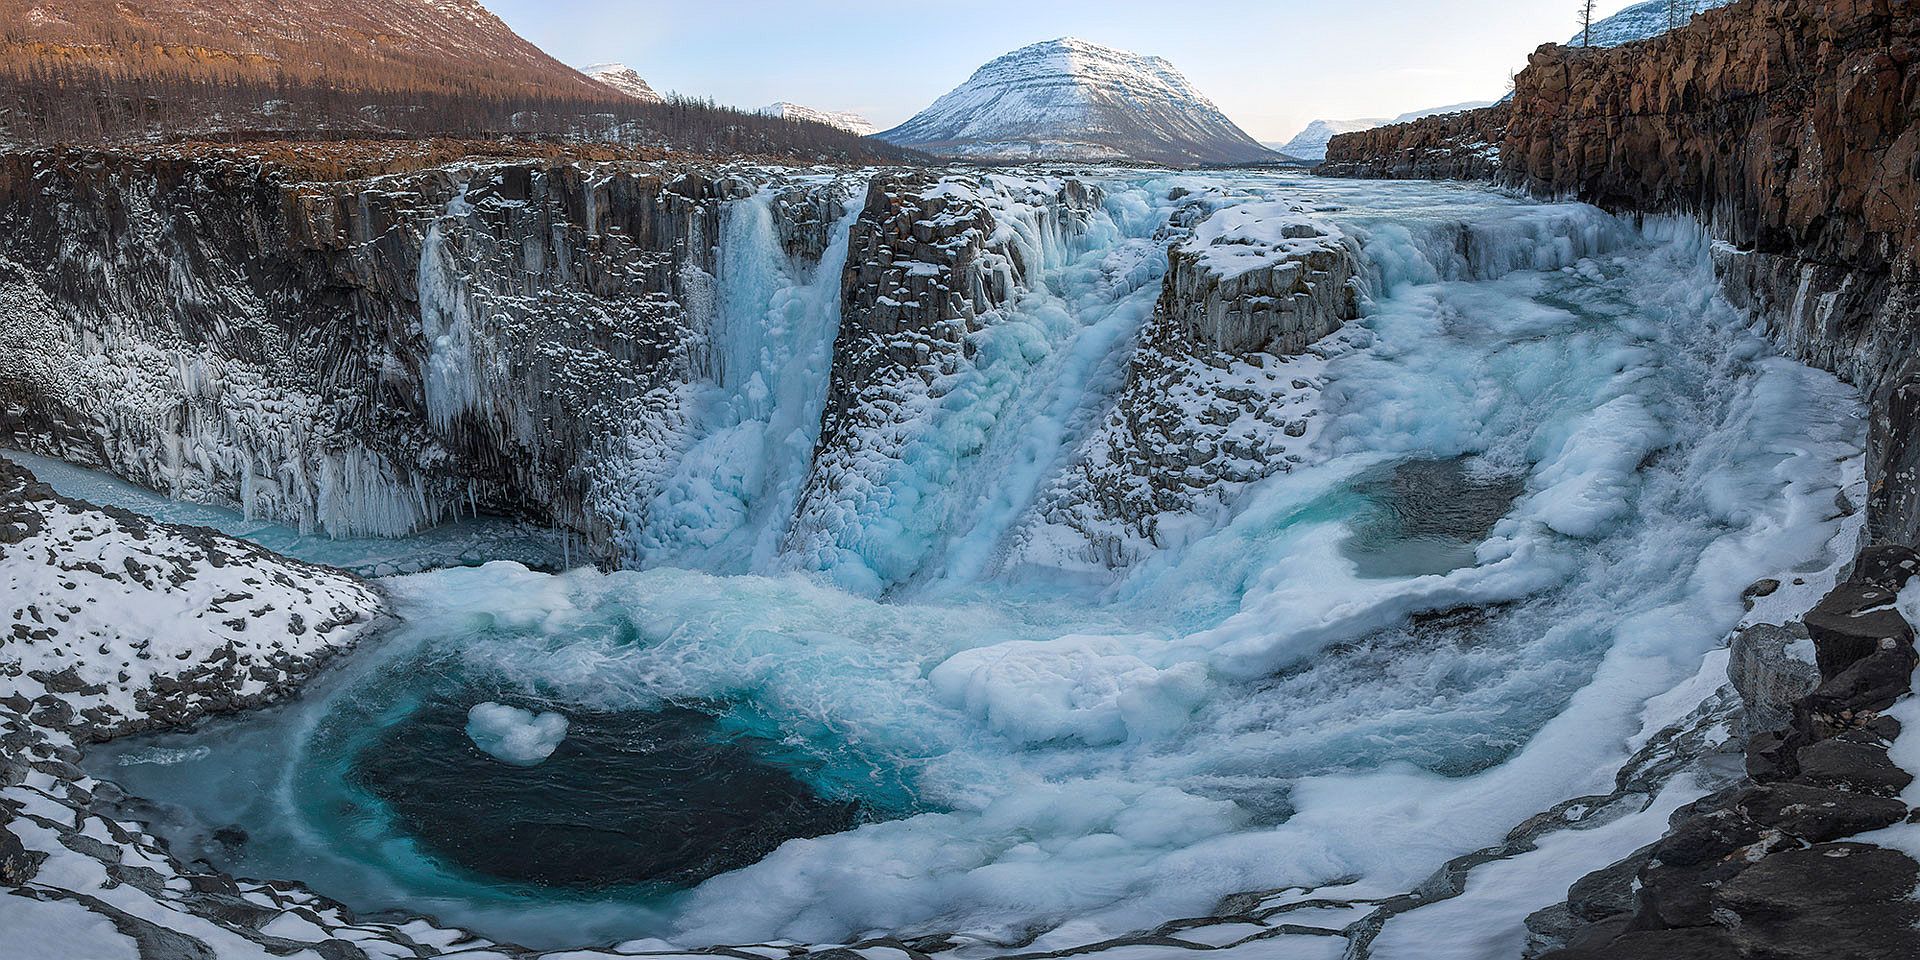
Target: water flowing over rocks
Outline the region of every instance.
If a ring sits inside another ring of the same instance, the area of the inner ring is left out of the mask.
[[[1767,320],[1788,354],[1839,374],[1875,400],[1871,529],[1876,537],[1909,544],[1920,540],[1920,497],[1916,497],[1913,407],[1906,398],[1920,382],[1915,350],[1920,312],[1920,143],[1920,14],[1912,0],[1742,0],[1701,14],[1685,28],[1609,50],[1546,45],[1533,54],[1509,101],[1490,108],[1335,137],[1320,172],[1338,176],[1488,179],[1546,196],[1573,196],[1618,212],[1696,217],[1722,242],[1714,258],[1727,298]]]
[[[676,389],[710,372],[713,262],[723,204],[756,188],[715,171],[637,164],[480,163],[336,184],[301,182],[262,163],[37,153],[0,160],[0,300],[9,305],[0,353],[9,371],[0,390],[0,432],[11,445],[106,469],[157,490],[339,535],[405,533],[468,513],[489,512],[553,524],[584,539],[587,555],[610,559],[618,519],[648,494],[649,476],[599,467],[641,435],[668,445],[681,421]],[[781,239],[797,257],[819,256],[835,218],[823,212],[849,189],[831,178],[781,192]]]
[[[1575,196],[1616,212],[1694,217],[1718,239],[1712,258],[1726,298],[1764,320],[1782,350],[1858,385],[1872,399],[1867,534],[1880,544],[1920,542],[1920,484],[1915,484],[1920,312],[1920,12],[1909,0],[1739,0],[1660,37],[1607,50],[1544,46],[1532,56],[1509,101],[1485,110],[1336,137],[1321,172],[1342,176],[1488,179],[1546,196]],[[1900,725],[1882,713],[1908,694],[1915,659],[1912,630],[1893,602],[1917,564],[1905,546],[1876,546],[1861,554],[1853,574],[1796,623],[1749,628],[1734,640],[1731,677],[1745,700],[1750,779],[1682,810],[1661,842],[1575,886],[1565,906],[1535,915],[1536,949],[1551,957],[1889,957],[1917,953],[1914,862],[1898,852],[1845,839],[1905,821],[1912,814],[1898,796],[1912,776],[1887,757]],[[1811,645],[1814,667],[1788,652]]]
[[[1360,253],[1337,229],[1284,202],[1221,209],[1218,196],[1191,195],[1169,225],[1170,265],[1160,298],[1129,367],[1127,383],[1103,427],[1090,439],[1075,466],[1048,491],[1038,514],[1045,525],[1027,532],[1028,539],[1050,539],[1046,526],[1068,527],[1085,539],[1084,558],[1109,567],[1123,567],[1178,535],[1162,525],[1172,518],[1192,520],[1203,504],[1226,505],[1235,492],[1288,466],[1288,446],[1304,448],[1312,439],[1319,366],[1346,345],[1328,338],[1357,315]]]

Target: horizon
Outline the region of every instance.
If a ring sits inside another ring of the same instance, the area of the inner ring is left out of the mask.
[[[910,118],[999,56],[1029,45],[1069,36],[1168,61],[1242,129],[1264,143],[1284,143],[1314,121],[1387,117],[1461,102],[1498,99],[1530,53],[1543,43],[1564,41],[1579,29],[1577,3],[1535,1],[1516,12],[1508,0],[1368,0],[1347,4],[1316,0],[1234,4],[1236,29],[1225,34],[1193,18],[1166,22],[1160,7],[1135,0],[1068,0],[1038,11],[1003,0],[983,0],[958,19],[933,9],[887,7],[874,0],[856,0],[795,16],[791,9],[748,0],[648,0],[481,0],[519,34],[572,67],[618,62],[634,69],[655,89],[753,110],[781,101],[821,110],[856,112],[884,131]],[[715,20],[732,23],[779,19],[779,30],[715,31]],[[1637,0],[1601,0],[1595,18],[1612,15]],[[1260,46],[1282,35],[1283,63]],[[610,25],[643,9],[645,18],[629,29]],[[1358,12],[1373,28],[1364,34],[1349,28]],[[871,55],[820,57],[850,48]],[[1449,26],[1456,35],[1449,43],[1433,43]]]

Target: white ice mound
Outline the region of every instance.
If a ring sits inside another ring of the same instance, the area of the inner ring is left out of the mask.
[[[470,709],[465,732],[478,748],[499,760],[516,766],[531,767],[543,763],[566,737],[570,721],[563,715],[554,711],[536,714],[531,711],[493,702],[483,702]]]
[[[1138,657],[1124,638],[1071,635],[1048,641],[1013,641],[962,651],[935,668],[928,679],[939,698],[986,722],[994,731],[1028,744],[1073,739],[1097,746],[1166,735],[1182,727],[1207,694],[1206,666],[1190,661],[1162,669]]]

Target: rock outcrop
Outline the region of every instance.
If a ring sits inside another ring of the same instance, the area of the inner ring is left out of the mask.
[[[1047,527],[1071,528],[1067,557],[1117,569],[1177,540],[1182,519],[1197,529],[1216,519],[1209,510],[1229,507],[1238,491],[1287,467],[1311,441],[1323,359],[1345,346],[1327,339],[1357,315],[1361,256],[1351,240],[1290,202],[1271,202],[1222,208],[1213,194],[1191,195],[1166,229],[1169,263],[1160,298],[1129,366],[1127,382],[1105,423],[1086,443],[1076,462],[1045,495],[1022,549],[1035,558],[1062,545]]]
[[[1898,797],[1914,777],[1888,757],[1888,746],[1903,731],[1884,711],[1907,694],[1916,663],[1913,629],[1891,602],[1920,569],[1920,555],[1904,547],[1872,547],[1860,554],[1850,579],[1838,585],[1785,634],[1804,633],[1811,639],[1818,664],[1817,687],[1792,702],[1791,724],[1748,739],[1746,780],[1677,811],[1672,832],[1634,857],[1585,878],[1572,888],[1566,906],[1543,911],[1529,920],[1545,957],[1560,960],[1702,957],[1877,958],[1920,954],[1920,904],[1910,897],[1920,879],[1920,867],[1902,854],[1845,838],[1906,822],[1914,812]],[[1735,671],[1743,695],[1756,684]]]
[[[0,458],[0,583],[7,598],[9,631],[0,637],[0,675],[8,694],[0,697],[0,709],[79,742],[101,740],[269,702],[285,696],[313,671],[364,635],[382,616],[386,605],[374,590],[349,575],[287,559],[210,530],[154,523],[135,514],[59,497],[25,470]]]

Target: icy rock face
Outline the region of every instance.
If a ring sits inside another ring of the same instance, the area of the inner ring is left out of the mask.
[[[6,239],[0,242],[0,301],[8,304],[0,337],[0,432],[9,444],[107,470],[157,490],[339,535],[404,533],[476,510],[552,523],[586,538],[590,556],[602,555],[649,480],[635,474],[626,441],[644,434],[671,448],[683,385],[710,375],[713,274],[723,206],[755,191],[744,181],[667,167],[522,163],[456,167],[344,184],[296,184],[243,164],[146,162],[118,157],[15,157],[0,165]],[[781,242],[803,257],[821,251],[848,185],[818,181],[778,189]]]
[[[153,727],[177,725],[212,712],[227,712],[279,698],[334,654],[357,641],[385,608],[376,592],[350,576],[279,557],[257,546],[200,528],[177,527],[59,497],[19,467],[0,459],[0,587],[4,587],[12,629],[0,639],[0,686],[9,691],[0,706],[82,740],[103,739]]]
[[[1264,162],[1279,159],[1236,126],[1164,59],[1139,55],[1067,37],[1022,48],[984,65],[966,82],[899,127],[877,134],[882,140],[943,155],[997,161],[1082,160],[1132,160],[1173,165]]]
[[[1178,536],[1168,521],[1231,504],[1236,492],[1288,466],[1289,448],[1306,449],[1314,433],[1313,404],[1324,359],[1345,345],[1325,340],[1358,314],[1359,250],[1336,228],[1283,201],[1220,207],[1219,196],[1202,194],[1191,197],[1170,222],[1170,268],[1117,405],[1065,476],[1049,491],[1021,549],[1026,558],[1044,563],[1066,537],[1068,558],[1110,567],[1126,566]]]
[[[1023,181],[1003,177],[932,179],[908,177],[873,181],[860,219],[853,224],[842,285],[842,323],[835,342],[832,374],[813,468],[786,543],[800,566],[828,569],[843,552],[857,550],[863,524],[899,493],[888,484],[910,441],[923,432],[954,376],[974,361],[970,336],[993,323],[1041,267],[1040,258],[1082,231],[1100,202],[1100,190],[1081,181]],[[919,557],[898,557],[876,573],[890,581],[912,574]]]

